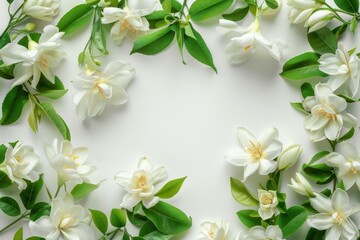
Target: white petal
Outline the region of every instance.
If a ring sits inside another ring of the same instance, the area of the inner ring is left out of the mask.
[[[318,214],[312,215],[308,217],[308,225],[313,228],[315,228],[319,230],[325,230],[331,228],[333,225],[334,224],[330,214],[322,213]]]

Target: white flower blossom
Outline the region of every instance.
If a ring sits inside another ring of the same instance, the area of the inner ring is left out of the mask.
[[[331,199],[315,192],[316,198],[310,198],[311,205],[314,209],[318,211],[319,213],[308,217],[308,225],[313,228],[317,229],[321,231],[326,229],[325,240],[333,240],[338,239],[351,240],[359,238],[359,233],[357,227],[354,222],[350,218],[350,216],[360,211],[359,206],[349,202],[349,198],[346,192],[341,189],[337,189],[333,194]]]
[[[251,175],[258,170],[261,175],[267,175],[275,171],[277,167],[277,163],[274,159],[279,155],[282,149],[282,144],[278,140],[278,132],[276,128],[272,128],[262,134],[257,138],[248,130],[240,126],[237,130],[237,134],[240,144],[241,148],[237,152],[226,155],[225,158],[232,165],[244,167],[244,173],[243,182]]]
[[[346,112],[347,105],[346,101],[342,98],[334,94],[332,89],[328,85],[323,83],[320,83],[315,86],[315,96],[310,96],[306,97],[303,103],[303,106],[306,111],[311,111],[311,114],[306,117],[304,123],[304,128],[309,131],[310,136],[310,140],[315,142],[320,141],[326,139],[332,140],[336,140],[340,135],[341,131],[344,127],[349,128],[353,127],[356,123],[357,119],[352,115]]]
[[[335,168],[336,175],[338,179],[343,181],[346,190],[350,189],[355,183],[360,191],[360,150],[350,143],[342,143],[338,144],[336,153],[335,151],[327,155],[324,159],[328,165]]]
[[[287,0],[287,3],[290,8],[289,17],[290,22],[296,24],[301,23],[306,21],[314,11],[322,6],[323,5],[316,0]]]
[[[204,221],[201,225],[201,233],[198,235],[197,240],[226,240],[227,238],[228,233],[230,224],[222,220],[221,222],[217,223],[218,222],[208,221]]]
[[[14,68],[14,77],[16,80],[12,86],[20,85],[26,82],[32,78],[31,85],[35,89],[39,81],[42,73],[50,82],[55,83],[55,76],[52,69],[58,65],[61,60],[65,55],[65,52],[59,49],[60,45],[57,41],[63,36],[64,32],[59,32],[58,28],[52,25],[47,25],[44,29],[44,31],[40,38],[38,43],[32,40],[29,41],[28,48],[12,42],[6,45],[4,48],[0,49],[0,56],[5,64],[8,65],[16,64]]]
[[[61,0],[25,0],[24,2],[23,9],[23,13],[28,16],[38,19],[46,21],[52,21],[57,14],[59,13],[60,1]]]
[[[279,155],[278,158],[278,169],[281,170],[285,170],[291,167],[297,162],[302,151],[302,149],[301,145],[295,144],[291,144],[287,146],[286,146]]]
[[[237,236],[236,240],[286,240],[284,239],[283,238],[283,234],[281,230],[278,225],[272,226],[274,225],[270,225],[265,229],[264,227],[260,226],[255,226],[248,230],[243,229]]]
[[[335,54],[331,53],[326,53],[322,55],[319,60],[320,65],[319,69],[326,74],[330,75],[328,82],[329,85],[334,91],[338,89],[343,86],[345,87],[345,93],[354,96],[358,92],[360,79],[360,61],[357,55],[353,54],[349,55],[348,51],[344,49],[344,45],[341,43],[339,43]]]
[[[314,197],[314,191],[311,185],[303,175],[297,172],[295,178],[291,178],[291,184],[288,184],[289,187],[294,191],[301,195],[308,197]]]
[[[270,219],[274,214],[276,210],[276,208],[278,204],[277,192],[272,190],[268,191],[260,189],[258,189],[258,194],[260,209],[259,207],[258,212],[261,218],[264,220]]]
[[[146,208],[150,208],[157,204],[160,198],[154,196],[155,192],[155,186],[162,181],[167,178],[167,173],[164,167],[162,166],[153,167],[150,161],[145,156],[139,160],[138,169],[132,174],[125,172],[119,172],[115,177],[115,182],[122,186],[127,192],[123,198],[120,207],[122,207],[132,211],[132,208],[140,202],[142,202]]]
[[[13,148],[10,144],[7,148],[4,161],[0,165],[0,170],[4,172],[9,178],[13,182],[17,184],[20,191],[24,190],[27,186],[25,180],[30,180],[28,181],[34,182],[39,179],[39,173],[34,170],[34,169],[39,161],[39,157],[34,151],[33,147],[27,145],[23,145],[21,142],[17,142]]]
[[[65,199],[57,198],[53,199],[51,206],[50,216],[44,216],[35,221],[29,221],[29,227],[32,233],[37,236],[45,238],[47,240],[93,240],[97,239],[90,225],[91,221],[91,215],[89,211],[84,209],[81,205],[74,205],[73,200],[70,195],[66,195]]]
[[[83,164],[87,161],[88,155],[88,148],[84,147],[73,148],[72,144],[67,140],[62,140],[59,148],[58,140],[54,138],[52,145],[45,144],[45,153],[47,157],[52,168],[57,172],[58,176],[58,185],[60,186],[67,182],[73,182],[77,184],[82,183],[91,174],[97,169],[92,166]]]
[[[149,23],[144,16],[152,13],[155,9],[157,1],[153,0],[141,1],[143,0],[128,0],[128,4],[123,9],[114,7],[108,7],[104,8],[102,13],[103,15],[102,19],[102,23],[105,24],[114,23],[111,29],[110,34],[111,37],[117,44],[121,44],[126,35],[130,40],[134,40],[141,34],[149,30]]]
[[[217,29],[218,31],[223,32],[228,35],[235,35],[235,37],[232,37],[229,44],[225,48],[229,62],[235,64],[244,62],[249,59],[259,46],[266,50],[272,57],[278,61],[280,61],[282,57],[283,50],[286,46],[285,42],[279,39],[272,43],[264,38],[260,31],[259,24],[257,19],[247,28],[240,26],[234,22],[229,20],[220,19],[218,28]]]
[[[334,17],[335,16],[333,12],[329,10],[325,9],[327,10],[320,10],[316,11],[313,13],[311,15],[306,21],[304,25],[304,27],[309,27],[308,33],[309,32],[313,32],[322,28],[326,26]]]
[[[128,96],[125,90],[135,76],[135,69],[130,65],[121,61],[115,61],[110,63],[109,63],[103,71],[91,69],[86,69],[84,73],[78,76],[74,82],[74,87],[78,90],[75,94],[73,100],[76,106],[76,110],[81,119],[83,120],[89,117],[93,117],[101,115],[105,108],[107,103],[115,105],[121,105],[127,102]]]

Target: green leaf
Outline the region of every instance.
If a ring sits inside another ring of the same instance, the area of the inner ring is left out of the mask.
[[[152,232],[157,230],[156,226],[150,221],[147,221],[141,228],[139,232],[139,236],[143,237],[144,236]]]
[[[103,54],[108,54],[108,51],[106,45],[106,39],[105,30],[101,21],[101,12],[99,8],[98,12],[99,18],[94,22],[93,27],[91,34],[91,38],[92,42],[96,48],[97,49]]]
[[[170,21],[174,19],[172,15],[165,11],[161,10],[160,11],[156,11],[150,14],[145,17],[148,21],[150,26],[150,29],[158,28],[163,24],[167,25],[170,24],[166,22],[165,19],[168,21]]]
[[[176,23],[174,24],[173,24],[169,27],[175,32],[175,36],[177,41],[178,46],[181,56],[183,64],[187,65],[186,64],[186,62],[184,60],[183,54],[184,38],[185,34],[185,30],[182,26],[181,23]]]
[[[176,0],[171,0],[171,8],[170,12],[172,13],[176,13],[180,11],[182,7],[182,4]],[[165,1],[168,1],[166,0],[160,0],[160,3],[163,5]],[[167,2],[166,4],[168,4]]]
[[[92,18],[92,16],[94,12],[94,7],[90,5],[86,4],[81,4],[76,6],[69,11],[62,17],[57,25],[57,26],[61,32],[65,32],[65,36],[76,31],[84,27],[89,24]]]
[[[336,38],[332,31],[325,27],[313,32],[309,33],[307,37],[310,44],[314,51],[320,54],[329,53],[335,53],[335,52],[337,48],[337,43]]]
[[[345,33],[348,26],[348,24],[346,23],[343,24],[333,29],[332,31],[335,35],[336,41],[338,41],[340,36],[344,34]]]
[[[13,73],[14,65],[5,65],[0,59],[0,78],[8,79],[9,80],[14,78]]]
[[[357,19],[356,17],[353,17],[350,23],[350,29],[352,33],[355,33],[356,29],[358,24]]]
[[[251,217],[251,214],[257,213],[257,211],[253,210],[241,210],[236,213],[239,219],[246,227],[251,228],[255,226],[260,226],[261,224],[261,218],[259,217]]]
[[[43,216],[50,216],[51,207],[48,203],[44,202],[37,202],[31,209],[30,215],[30,219],[31,221],[35,221],[37,220]]]
[[[45,240],[45,239],[40,237],[34,236],[28,238],[25,240]]]
[[[233,0],[197,0],[190,6],[189,13],[193,21],[200,21],[208,19],[216,16],[221,14],[231,6],[233,2]]]
[[[99,187],[100,183],[98,184],[93,184],[84,182],[80,184],[78,184],[72,189],[71,194],[74,199],[74,200],[78,200],[88,195]]]
[[[65,90],[64,86],[60,79],[56,76],[55,75],[55,79],[54,83],[53,83],[48,80],[42,75],[41,74],[40,80],[38,84],[36,90],[40,93],[48,92],[54,90]]]
[[[23,240],[23,227],[20,227],[16,233],[15,234],[13,240]]]
[[[108,221],[106,215],[102,212],[98,210],[89,209],[92,215],[92,219],[94,223],[97,228],[101,233],[106,234],[108,227]]]
[[[121,240],[133,240],[133,239],[129,233],[128,233],[126,229],[124,229],[123,235]]]
[[[283,71],[280,74],[282,77],[291,80],[303,80],[307,78],[316,77],[325,77],[328,75],[319,70],[319,65],[318,61],[320,57],[320,55],[316,53],[312,52],[307,52],[302,54],[301,54],[287,61],[283,67]]]
[[[318,164],[313,165],[305,164],[303,166],[303,170],[306,174],[307,176],[315,181],[317,181],[317,184],[325,184],[333,180],[335,177],[334,169],[323,163]]]
[[[301,206],[294,206],[290,208],[288,208],[286,213],[282,213],[276,217],[276,223],[281,229],[285,238],[287,238],[296,232],[303,224],[306,221],[307,217],[307,213],[305,208]]]
[[[21,192],[20,193],[20,197],[25,208],[29,210],[33,208],[36,202],[36,200],[43,186],[43,180],[42,173],[39,177],[39,179],[33,183],[27,180],[25,180],[27,184],[27,187]]]
[[[12,4],[14,0],[8,0],[6,1],[10,4]]]
[[[28,101],[28,94],[25,90],[24,92],[22,85],[20,85],[11,89],[6,95],[2,105],[2,117],[0,121],[1,126],[2,125],[7,125],[13,123],[17,120],[18,120],[21,115],[22,112],[25,105]]]
[[[121,209],[119,209],[115,208],[111,210],[110,218],[110,222],[112,226],[119,228],[124,227],[126,224],[126,213]]]
[[[306,234],[306,239],[304,240],[323,240],[325,237],[326,230],[325,232],[325,230],[321,231],[314,228],[310,228],[307,235]]]
[[[19,40],[18,44],[27,48],[28,48],[29,38],[33,41],[38,42],[41,36],[41,34],[39,33],[31,33],[25,36],[21,39]]]
[[[6,188],[12,185],[12,182],[4,172],[0,171],[0,189]]]
[[[86,4],[93,5],[95,5],[99,3],[101,1],[99,0],[86,0]]]
[[[11,39],[9,34],[8,33],[4,33],[4,34],[0,39],[0,49],[1,49],[9,43],[11,42]]]
[[[5,159],[7,148],[4,144],[1,144],[0,147],[0,165]]]
[[[230,13],[226,14],[224,14],[221,16],[225,19],[233,21],[239,21],[245,18],[249,11],[249,7],[244,7],[246,8],[239,8]]]
[[[359,7],[359,0],[334,0],[335,4],[341,9],[345,11],[347,11],[353,13],[358,13]]]
[[[172,0],[164,0],[164,2],[163,0],[161,4],[163,9],[163,10],[167,12],[171,12],[172,6]]]
[[[305,83],[303,84],[302,84],[301,88],[301,92],[304,99],[309,96],[313,96],[315,95],[314,90],[311,84],[309,83]]]
[[[310,113],[304,109],[303,104],[302,102],[292,102],[290,103],[293,108],[299,111],[308,115]]]
[[[352,138],[355,132],[355,128],[354,127],[350,129],[350,130],[337,140],[338,143],[348,140]]]
[[[355,99],[348,96],[346,96],[341,94],[337,95],[342,98],[348,103],[354,103],[360,101],[360,99]]]
[[[191,227],[192,223],[191,218],[187,217],[186,214],[177,208],[165,202],[159,201],[156,205],[148,209],[144,207],[142,208],[147,218],[156,226],[158,230],[167,235],[172,235],[179,234],[185,231]]]
[[[139,53],[147,55],[153,55],[158,53],[162,51],[170,45],[173,40],[175,33],[169,28],[171,27],[166,27],[162,29],[152,33],[137,38],[132,49],[131,54],[135,53]]]
[[[268,7],[269,5],[269,8],[273,9],[277,9],[279,6],[278,2],[275,0],[265,0],[265,1],[267,5]]]
[[[137,212],[126,211],[128,219],[131,223],[132,224],[135,226],[140,227],[147,222],[148,219],[144,216],[136,213]]]
[[[161,198],[166,199],[170,198],[176,195],[182,186],[183,182],[185,181],[186,177],[182,177],[184,178],[180,178],[172,180],[165,184],[155,195],[156,196]]]
[[[200,62],[211,67],[216,73],[218,71],[217,70],[213,62],[213,58],[211,53],[205,42],[202,37],[193,27],[191,23],[188,23],[190,24],[186,26],[184,40],[185,46],[190,55]]]
[[[40,96],[52,99],[58,99],[65,95],[66,94],[68,90],[67,89],[65,90],[53,90],[45,91],[39,94]]]
[[[241,204],[247,206],[257,206],[259,205],[259,201],[252,195],[243,183],[239,180],[231,177],[230,179],[231,189],[232,194],[235,200]]]
[[[14,217],[18,216],[21,214],[19,205],[16,200],[10,197],[5,196],[0,198],[0,210],[2,210],[6,215]]]
[[[57,128],[63,137],[67,140],[71,140],[71,136],[70,131],[67,126],[63,119],[59,116],[53,107],[51,103],[47,102],[45,102],[40,104],[41,109],[40,109],[50,120]]]
[[[310,165],[323,158],[329,154],[331,152],[327,151],[321,151],[319,152],[314,155],[309,163],[309,165]]]
[[[134,237],[133,240],[167,240],[172,238],[172,235],[166,235],[157,230],[156,226],[150,221],[148,221],[142,226],[139,232],[139,237]]]

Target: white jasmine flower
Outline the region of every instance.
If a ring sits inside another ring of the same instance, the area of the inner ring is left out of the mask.
[[[330,75],[328,82],[329,86],[335,91],[342,86],[346,86],[346,93],[350,92],[350,95],[353,96],[357,93],[359,88],[360,74],[360,62],[358,56],[355,54],[349,55],[348,51],[344,49],[344,45],[341,43],[339,43],[335,54],[330,53],[326,53],[321,56],[319,60],[320,65],[319,69],[326,74]]]
[[[201,224],[201,232],[197,238],[197,240],[224,240],[228,237],[227,236],[229,229],[230,224],[226,222],[222,220],[222,221],[218,223],[210,221],[206,221]]]
[[[78,76],[74,82],[74,87],[78,90],[75,94],[73,99],[76,106],[76,110],[82,121],[88,117],[93,117],[101,115],[105,108],[107,103],[115,105],[121,105],[127,102],[128,96],[125,90],[135,75],[135,69],[130,65],[121,61],[116,61],[109,63],[103,71],[90,69],[85,70],[85,73]]]
[[[290,8],[289,17],[290,22],[293,23],[297,24],[306,21],[314,11],[322,6],[323,5],[316,0],[287,0],[287,3]]]
[[[284,239],[283,238],[283,234],[281,230],[277,225],[273,226],[274,225],[269,225],[266,229],[261,226],[257,226],[253,227],[249,230],[248,231],[244,229],[238,235],[236,239],[239,240],[286,240]]]
[[[291,184],[288,184],[289,187],[294,191],[301,195],[308,197],[314,197],[314,191],[311,185],[303,175],[297,172],[295,178],[291,178]]]
[[[276,210],[276,208],[278,204],[277,194],[276,191],[271,191],[273,190],[268,191],[260,189],[258,189],[258,195],[260,208],[259,208],[258,212],[261,218],[264,220],[270,219],[274,214]]]
[[[4,161],[0,165],[0,170],[4,172],[9,178],[13,182],[17,184],[20,191],[24,190],[27,186],[25,180],[30,180],[28,181],[34,182],[39,179],[39,173],[34,170],[35,167],[39,161],[39,157],[34,151],[33,147],[27,145],[23,145],[21,142],[17,142],[13,148],[10,144],[7,148]]]
[[[325,139],[334,140],[338,138],[340,134],[343,127],[350,128],[356,124],[357,119],[352,115],[346,112],[347,104],[343,98],[339,97],[333,93],[333,90],[326,84],[320,83],[315,86],[315,96],[309,96],[304,100],[303,105],[304,109],[312,113],[305,118],[304,125],[305,129],[310,133],[310,140],[315,142],[320,141]]]
[[[274,9],[269,7],[265,1],[263,2],[259,8],[261,15],[266,16],[271,16],[277,14],[281,8],[282,2],[282,0],[276,0],[276,1],[278,5],[278,7]]]
[[[332,199],[327,198],[321,194],[315,193],[316,197],[314,198],[310,198],[311,206],[320,213],[308,217],[308,225],[313,228],[317,229],[321,231],[326,230],[325,240],[345,239],[348,240],[356,239],[360,236],[357,228],[353,221],[350,218],[350,216],[360,211],[359,206],[353,207],[354,205],[349,202],[349,198],[346,192],[341,189],[337,189],[333,194]]]
[[[279,155],[278,158],[278,169],[281,170],[285,170],[291,167],[297,162],[302,151],[302,149],[301,145],[295,144],[291,144],[287,146],[286,146]]]
[[[91,216],[89,211],[84,209],[81,205],[74,205],[73,200],[71,196],[67,195],[64,200],[60,198],[56,198],[52,200],[50,216],[44,216],[35,221],[30,221],[29,226],[32,233],[37,236],[45,238],[47,240],[81,240],[79,239],[93,240],[97,239],[90,225],[91,221]]]
[[[355,183],[360,190],[360,150],[350,143],[343,142],[338,145],[337,152],[333,152],[327,155],[325,158],[326,163],[330,166],[334,167],[336,170],[336,175],[339,180],[343,180],[344,185],[346,190],[350,189]]]
[[[72,144],[66,140],[61,141],[59,148],[58,144],[58,140],[54,138],[52,145],[45,144],[45,153],[47,157],[52,168],[57,172],[58,176],[58,185],[60,186],[67,182],[73,182],[77,184],[81,183],[86,180],[89,175],[94,172],[96,168],[92,166],[83,164],[87,161],[88,155],[88,148],[84,147],[73,148]]]
[[[60,0],[28,0],[24,1],[23,9],[23,13],[28,16],[38,19],[46,21],[52,21],[57,14],[58,14],[60,5]]]
[[[241,148],[236,152],[225,156],[226,160],[231,164],[237,166],[243,166],[245,170],[244,171],[244,175],[243,182],[251,175],[258,170],[261,175],[267,175],[275,171],[277,167],[277,163],[274,159],[280,154],[282,148],[282,144],[278,140],[278,132],[276,128],[272,128],[262,134],[257,138],[248,130],[240,126],[237,130],[237,134],[240,144]]]
[[[283,40],[278,40],[273,43],[270,42],[264,38],[260,31],[259,24],[257,18],[248,28],[244,28],[232,21],[220,19],[219,26],[217,30],[226,33],[224,34],[235,35],[235,37],[231,38],[230,43],[227,45],[225,50],[229,61],[234,64],[238,63],[242,63],[249,59],[256,50],[258,46],[264,48],[272,57],[278,61],[281,61],[283,49],[287,46]]]
[[[8,65],[16,64],[14,70],[14,76],[16,80],[12,86],[20,85],[28,81],[32,77],[31,87],[36,88],[42,73],[50,82],[54,83],[55,79],[55,76],[52,69],[58,65],[60,61],[65,55],[64,51],[59,49],[60,45],[57,41],[63,36],[64,32],[59,32],[58,28],[52,25],[47,25],[44,29],[44,31],[40,38],[38,43],[32,40],[29,41],[28,48],[12,42],[8,44],[2,49],[0,51],[0,56],[5,64]]]
[[[167,173],[164,167],[162,166],[153,167],[150,161],[145,157],[144,157],[139,160],[138,169],[132,174],[125,172],[119,172],[115,177],[115,182],[122,186],[127,192],[123,198],[120,206],[129,210],[132,211],[133,207],[142,201],[142,202],[146,208],[150,208],[157,204],[160,198],[154,196],[155,192],[155,186],[162,181],[167,178]]]
[[[102,22],[104,24],[114,23],[111,29],[110,34],[111,38],[118,44],[121,44],[125,36],[134,41],[140,33],[141,34],[149,30],[149,25],[148,21],[143,17],[155,11],[156,4],[156,0],[149,0],[145,1],[139,0],[128,0],[128,4],[123,9],[114,7],[107,7],[103,9],[103,13]]]
[[[306,21],[304,25],[304,27],[309,27],[308,33],[309,32],[313,32],[320,29],[321,28],[326,26],[334,17],[335,16],[333,12],[329,10],[325,9],[327,10],[320,10],[316,11],[313,13],[311,15]]]

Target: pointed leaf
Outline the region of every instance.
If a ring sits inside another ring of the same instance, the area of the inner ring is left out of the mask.
[[[124,210],[115,208],[111,210],[110,218],[110,222],[112,226],[119,228],[124,227],[126,224],[126,214]]]
[[[184,178],[173,179],[175,180],[170,181],[163,186],[155,195],[156,196],[165,199],[171,198],[171,197],[175,196],[180,189],[182,185],[186,178],[187,177],[182,177]]]
[[[2,105],[2,117],[0,121],[1,125],[7,125],[15,122],[20,117],[24,107],[28,101],[28,93],[24,90],[23,89],[22,84],[11,89],[6,95]]]
[[[0,210],[2,210],[6,215],[14,217],[18,216],[21,214],[19,205],[16,200],[10,197],[5,196],[0,198]]]
[[[231,6],[233,2],[233,0],[197,0],[190,6],[189,13],[193,21],[200,21],[208,19],[216,16],[221,14]]]
[[[231,190],[233,196],[236,201],[243,205],[248,206],[258,206],[259,204],[258,200],[251,194],[243,183],[239,180],[234,178],[230,178]]]
[[[296,232],[303,224],[306,221],[307,217],[307,213],[305,208],[301,206],[294,206],[292,207],[287,209],[286,213],[282,213],[276,217],[276,223],[281,229],[285,238],[287,238]]]
[[[41,174],[36,182],[33,183],[27,180],[26,179],[27,185],[27,187],[20,193],[20,197],[25,208],[29,210],[32,209],[36,202],[36,200],[43,186],[43,181],[42,174]]]
[[[93,15],[94,11],[94,7],[90,5],[86,4],[81,4],[76,6],[69,11],[62,17],[57,25],[57,26],[61,32],[65,32],[65,36],[80,29],[84,27],[89,24]]]
[[[100,183],[98,184],[93,184],[84,182],[80,184],[78,184],[72,189],[71,194],[74,199],[74,200],[78,200],[88,195],[99,187]]]
[[[92,215],[92,218],[94,223],[97,228],[101,233],[106,234],[108,227],[108,221],[106,215],[102,212],[98,210],[89,209]]]
[[[309,33],[308,36],[308,40],[311,46],[314,50],[316,52],[320,54],[329,53],[335,53],[335,52],[337,48],[337,43],[336,38],[332,31],[325,27],[313,32]]]

